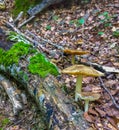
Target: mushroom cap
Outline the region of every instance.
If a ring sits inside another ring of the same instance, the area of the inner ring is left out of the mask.
[[[77,75],[90,76],[96,77],[100,76],[104,76],[104,74],[102,72],[98,71],[91,67],[83,65],[74,65],[72,66],[71,66],[63,70],[62,69],[62,73],[70,74],[73,75]]]
[[[80,92],[82,93],[77,93],[80,99],[85,100],[94,101],[99,99],[101,95],[99,93],[87,92]]]
[[[68,54],[77,55],[83,55],[89,53],[89,51],[76,50],[66,49],[64,49],[64,53]]]

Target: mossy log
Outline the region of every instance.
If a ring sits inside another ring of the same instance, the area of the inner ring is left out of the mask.
[[[64,0],[44,0],[31,9],[28,10],[28,14],[31,16],[35,15],[42,11],[44,9],[51,5],[59,3],[63,1]]]
[[[1,73],[8,76],[8,75],[17,81],[18,84],[22,84],[20,85],[25,88],[37,104],[40,110],[44,115],[44,120],[46,121],[48,129],[53,129],[65,130],[63,129],[72,130],[85,130],[88,128],[88,124],[83,118],[83,113],[80,109],[78,114],[77,112],[76,114],[76,108],[71,102],[72,99],[67,98],[65,94],[62,92],[61,88],[61,84],[59,84],[57,79],[53,76],[49,75],[45,78],[42,78],[36,75],[28,74],[29,76],[29,78],[27,82],[23,79],[23,75],[20,74],[18,70],[23,70],[23,69],[26,65],[27,67],[27,62],[22,60],[19,64],[19,67],[16,66],[12,67],[8,67],[6,68],[2,65],[0,65],[0,73]],[[24,70],[27,74],[26,68]],[[22,61],[22,65],[20,64]]]

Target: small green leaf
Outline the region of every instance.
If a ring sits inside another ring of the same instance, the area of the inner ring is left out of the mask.
[[[104,16],[108,16],[109,14],[109,13],[105,11],[102,15]]]
[[[68,23],[71,25],[75,23],[75,20],[72,20]]]
[[[113,36],[117,37],[118,39],[119,35],[119,30],[113,32]]]
[[[81,26],[82,25],[85,23],[85,19],[83,18],[82,18],[78,20],[78,22]]]
[[[56,15],[54,17],[53,15],[53,20],[56,20],[54,21],[58,20],[59,17]]]
[[[99,34],[100,36],[104,34],[104,32],[98,32],[98,36]]]
[[[46,30],[51,30],[51,26],[49,25],[47,25],[46,28]]]
[[[104,25],[105,27],[109,27],[113,25],[110,23],[105,23]]]

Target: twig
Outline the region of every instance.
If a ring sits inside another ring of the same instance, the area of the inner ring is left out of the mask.
[[[34,44],[35,44],[35,48],[36,47],[39,49],[40,48],[44,51],[48,53],[49,53],[49,50],[43,47],[40,43],[35,40],[34,40],[23,33],[12,24],[8,22],[5,23],[9,26],[16,32],[24,37],[29,41]]]
[[[21,11],[18,15],[14,21],[14,24],[17,25],[18,25],[18,23],[20,19],[23,15],[23,11]]]
[[[99,77],[99,82],[100,80],[101,87],[103,87],[103,90],[104,88],[109,95],[113,103],[118,110],[119,108],[119,106],[116,102],[114,98],[111,94],[110,92],[105,86],[101,77]]]
[[[28,32],[29,34],[37,39],[39,39],[45,42],[50,44],[51,45],[52,45],[57,48],[61,50],[63,50],[65,49],[61,46],[57,45],[57,43],[53,43],[49,40],[47,40],[41,37],[42,36],[37,36],[31,32],[27,30],[27,34]]]
[[[35,18],[35,16],[32,16],[26,20],[18,26],[18,30],[19,29],[26,24]]]

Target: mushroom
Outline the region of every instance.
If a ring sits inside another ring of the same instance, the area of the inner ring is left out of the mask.
[[[85,106],[84,111],[87,112],[89,107],[89,101],[94,101],[99,99],[101,95],[99,93],[87,92],[80,92],[82,93],[78,93],[79,98],[85,101]]]
[[[89,51],[76,50],[66,49],[64,49],[64,53],[69,54],[73,55],[72,56],[72,58],[71,63],[74,64],[75,62],[75,55],[83,55],[89,53]]]
[[[102,72],[98,71],[91,67],[83,65],[73,65],[69,67],[64,69],[63,71],[62,69],[62,73],[69,74],[77,76],[76,84],[75,95],[75,101],[78,101],[78,97],[77,93],[81,93],[82,86],[82,82],[83,76],[94,76],[92,77],[104,76],[104,74]]]

